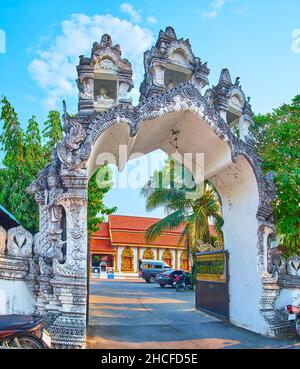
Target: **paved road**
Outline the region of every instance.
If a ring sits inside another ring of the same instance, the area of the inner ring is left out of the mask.
[[[91,281],[90,290],[90,326],[88,330],[88,348],[117,349],[144,348],[148,349],[155,348],[168,349],[237,348],[300,348],[300,343],[297,339],[281,340],[266,338],[243,329],[238,328],[200,312],[194,309],[194,295],[193,291],[177,293],[173,288],[162,289],[156,285],[147,284],[142,282]]]

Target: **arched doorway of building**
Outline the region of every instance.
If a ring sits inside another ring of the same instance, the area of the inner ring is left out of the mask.
[[[163,252],[162,259],[162,260],[172,268],[173,268],[173,255],[171,251],[170,250],[166,250]]]
[[[122,260],[121,264],[121,268],[122,272],[130,272],[128,273],[134,272],[134,255],[132,249],[128,247],[127,247],[122,251],[122,255],[121,260]]]
[[[184,270],[185,271],[190,271],[190,257],[188,255],[187,251],[183,251],[181,252],[180,261],[180,269]]]

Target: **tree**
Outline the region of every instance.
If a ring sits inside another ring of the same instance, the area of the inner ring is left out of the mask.
[[[25,189],[29,185],[46,162],[44,158],[39,127],[34,115],[29,120],[26,134],[22,129],[16,112],[7,99],[4,96],[1,101],[2,105],[1,114],[1,120],[3,123],[3,133],[1,137],[1,148],[4,152],[4,157],[2,163],[4,168],[1,168],[0,193],[0,203],[10,211],[19,221],[23,226],[32,232],[38,231],[38,207],[35,201],[30,195],[26,193]]]
[[[24,133],[20,125],[17,114],[12,106],[6,98],[7,97],[3,97],[1,101],[2,107],[0,121],[3,121],[3,133],[0,137],[1,148],[5,153],[3,163],[6,166],[12,167],[15,170],[19,171],[22,164],[24,160]]]
[[[62,124],[60,116],[60,113],[56,111],[50,111],[48,114],[47,119],[44,124],[45,127],[42,133],[43,133],[43,137],[46,141],[45,146],[44,148],[46,152],[48,157],[48,161],[50,161],[52,151],[57,144],[61,142],[62,138]]]
[[[55,111],[50,111],[43,131],[41,135],[38,123],[34,115],[29,119],[27,128],[25,134],[22,129],[16,111],[4,96],[1,101],[2,106],[0,119],[3,123],[3,132],[0,138],[1,150],[5,153],[0,170],[0,203],[12,213],[23,226],[33,233],[38,231],[39,214],[38,207],[34,199],[31,195],[27,194],[25,190],[36,177],[39,172],[51,159],[51,154],[54,147],[62,140],[62,125],[59,112]],[[117,208],[107,209],[103,202],[104,195],[110,190],[112,186],[111,180],[112,174],[106,165],[104,168],[98,168],[89,182],[88,189],[89,202],[88,209],[88,224],[89,236],[98,229],[98,224],[104,220],[104,215],[113,213]],[[99,187],[99,178],[103,180],[104,185]]]
[[[300,95],[294,98],[290,104],[285,104],[280,107],[269,114],[263,115],[259,115],[254,118],[255,123],[252,132],[257,141],[256,148],[258,153],[263,160],[262,167],[264,173],[271,172],[274,176],[274,182],[276,186],[276,197],[273,205],[276,218],[276,225],[277,233],[283,237],[283,245],[286,255],[300,254],[300,213],[299,209],[300,199],[299,185],[300,181]]]
[[[4,152],[4,157],[2,161],[3,167],[1,170],[1,175],[0,202],[20,220],[22,217],[23,204],[25,199],[23,194],[20,194],[19,190],[27,180],[27,176],[23,177],[25,167],[25,146],[26,146],[24,137],[25,135],[20,125],[17,114],[12,106],[4,96],[1,101],[2,107],[0,119],[3,123],[3,134],[0,136],[1,148]]]
[[[149,227],[146,233],[146,240],[149,242],[153,241],[165,231],[175,229],[184,224],[184,228],[180,238],[179,243],[184,241],[188,252],[195,252],[199,243],[209,244],[213,245],[216,238],[211,234],[209,224],[209,219],[214,219],[214,227],[219,239],[223,238],[221,229],[224,222],[222,217],[220,199],[214,187],[209,182],[205,181],[202,189],[194,184],[193,188],[187,189],[183,182],[180,174],[174,168],[175,166],[171,159],[169,169],[166,165],[160,173],[156,172],[141,191],[141,193],[146,199],[146,208],[148,212],[163,206],[168,214],[168,215],[156,223]],[[166,177],[170,178],[169,185],[166,186]],[[181,173],[189,173],[185,168]],[[156,186],[158,180],[159,185]]]
[[[31,178],[35,176],[40,170],[42,168],[47,164],[47,156],[41,142],[41,135],[38,122],[37,123],[36,118],[34,115],[29,119],[25,137],[25,151],[26,171],[28,171]]]
[[[104,221],[104,216],[116,212],[117,208],[108,208],[104,205],[104,201],[103,201],[105,194],[109,192],[113,185],[112,178],[112,173],[107,164],[98,168],[91,177],[89,181],[88,188],[88,217],[87,221],[88,225],[88,235],[90,240],[92,234],[99,229],[99,224]]]

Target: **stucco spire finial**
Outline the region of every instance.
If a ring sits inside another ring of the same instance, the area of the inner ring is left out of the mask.
[[[222,83],[223,82],[231,85],[232,83],[232,81],[230,73],[228,69],[227,68],[223,68],[225,69],[222,69],[220,76],[219,83]]]
[[[66,125],[66,123],[70,117],[67,111],[66,101],[64,99],[63,101],[63,114],[62,116],[64,124]]]
[[[173,27],[169,26],[168,26],[165,31],[165,34],[170,38],[176,40],[177,38],[176,32],[175,31]]]
[[[235,85],[238,86],[240,86],[240,77],[237,77],[235,81]]]
[[[112,47],[112,40],[110,35],[106,34],[104,34],[101,39],[100,45],[104,47]]]
[[[63,109],[64,115],[68,113],[67,112],[66,102],[67,101],[63,100]]]

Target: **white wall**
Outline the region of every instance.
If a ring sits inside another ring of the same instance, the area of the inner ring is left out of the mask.
[[[131,247],[132,251],[133,249],[134,259],[134,271],[135,273],[138,269],[138,265],[137,254],[137,247]]]
[[[143,247],[140,247],[140,259],[143,259],[143,255],[145,250],[147,249]],[[154,254],[156,259],[156,252]]]
[[[262,280],[258,266],[258,251],[257,247],[258,239],[258,229],[259,225],[256,215],[258,209],[259,199],[257,184],[255,176],[251,167],[244,157],[239,157],[237,164],[233,164],[228,167],[221,173],[211,179],[219,191],[222,201],[223,214],[225,223],[223,228],[224,234],[225,248],[230,254],[229,265],[230,281],[229,285],[230,299],[230,321],[239,326],[244,327],[263,334],[268,334],[268,327],[260,312],[260,302],[263,290]]]
[[[169,249],[171,252],[173,257],[172,266],[174,269],[176,266],[176,262],[175,264],[176,259],[176,257],[175,259],[176,254],[174,249]]]
[[[26,282],[22,281],[18,281],[0,280],[0,314],[32,314],[34,310],[35,305],[35,301],[29,288]]]
[[[300,305],[300,285],[298,289],[295,288],[291,289],[285,288],[280,291],[280,294],[277,300],[276,301],[276,308],[280,309],[281,308],[285,308],[286,310],[287,305],[296,305],[296,306]]]
[[[122,253],[124,249],[124,247],[118,246],[118,272],[121,272],[122,264]]]

